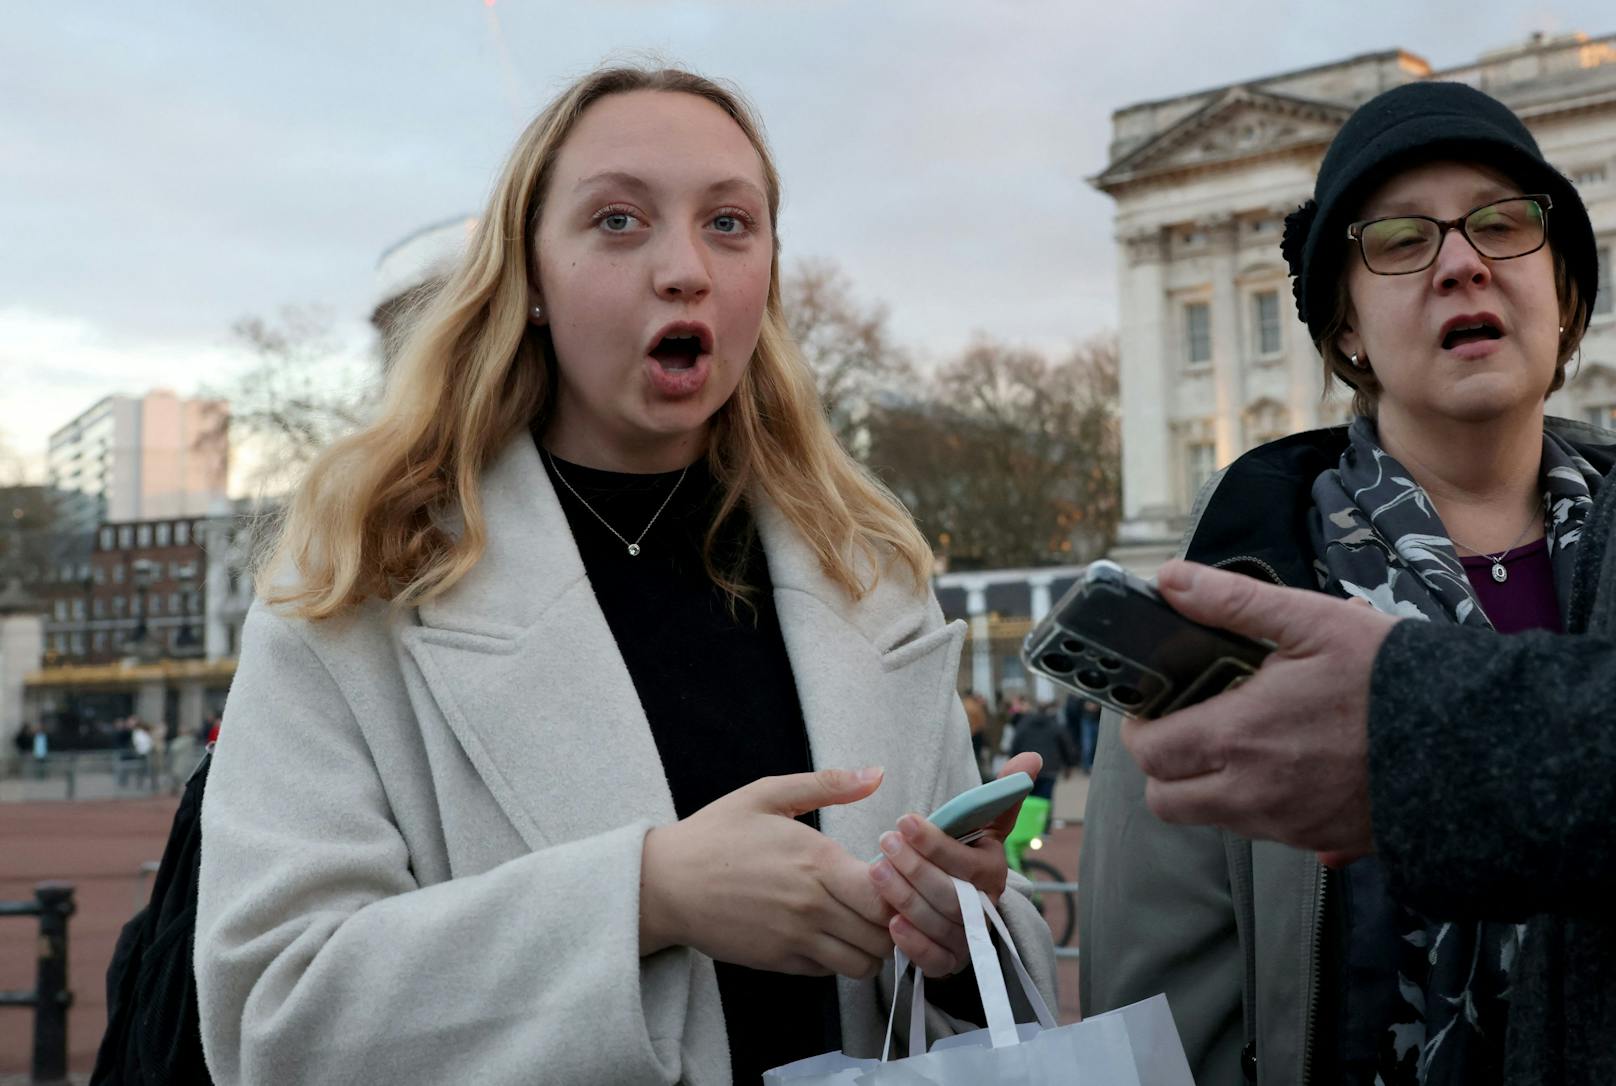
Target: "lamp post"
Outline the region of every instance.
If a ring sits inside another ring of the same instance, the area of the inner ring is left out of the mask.
[[[143,662],[153,662],[161,656],[163,646],[151,634],[147,621],[149,592],[159,573],[159,564],[147,559],[139,559],[132,563],[132,572],[137,592],[137,624],[128,644],[131,654]]]

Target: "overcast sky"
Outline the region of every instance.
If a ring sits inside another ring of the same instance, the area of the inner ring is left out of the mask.
[[[486,0],[280,0],[247,4],[81,2],[10,4],[0,36],[0,440],[36,466],[49,433],[106,393],[221,385],[241,362],[228,333],[235,319],[292,305],[327,305],[361,342],[381,250],[422,225],[478,210],[502,159],[524,122],[565,82],[612,55],[648,50],[740,85],[761,111],[786,184],[781,234],[786,258],[827,258],[841,265],[862,297],[889,305],[896,335],[928,358],[946,357],[978,332],[1053,349],[1117,325],[1110,201],[1085,183],[1104,166],[1112,110],[1131,104],[1399,46],[1446,67],[1523,40],[1531,30],[1616,32],[1609,0],[1530,2],[1095,2],[1091,0],[764,0],[695,3]]]

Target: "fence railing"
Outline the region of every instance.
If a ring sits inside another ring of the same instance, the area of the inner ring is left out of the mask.
[[[66,883],[46,882],[36,885],[34,901],[0,901],[0,917],[37,917],[39,930],[35,987],[31,990],[0,990],[0,1007],[12,1006],[33,1007],[34,1019],[31,1082],[38,1084],[66,1083],[67,1079],[67,1015],[74,999],[67,985],[69,940],[68,921],[75,910],[75,886]]]

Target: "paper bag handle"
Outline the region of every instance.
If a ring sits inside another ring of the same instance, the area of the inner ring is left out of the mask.
[[[1020,1043],[1001,965],[989,932],[989,921],[1007,949],[1020,986],[1043,1029],[1055,1029],[1057,1022],[1027,972],[1018,951],[999,912],[987,895],[962,879],[952,879],[960,906],[963,924],[992,1047],[1001,1048]],[[924,974],[915,967],[910,1011],[909,1056],[922,1055],[926,1050],[924,1022]],[[903,979],[913,964],[900,948],[894,951],[894,993],[882,1054],[883,1063],[890,1059],[892,1032],[897,1010],[897,997]]]

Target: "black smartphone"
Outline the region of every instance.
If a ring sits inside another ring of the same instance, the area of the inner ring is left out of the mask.
[[[1253,674],[1271,650],[1271,646],[1192,621],[1171,609],[1152,585],[1110,561],[1100,560],[1088,566],[1084,576],[1027,635],[1021,652],[1024,666],[1064,687],[1135,718],[1154,719],[1218,694]]]

